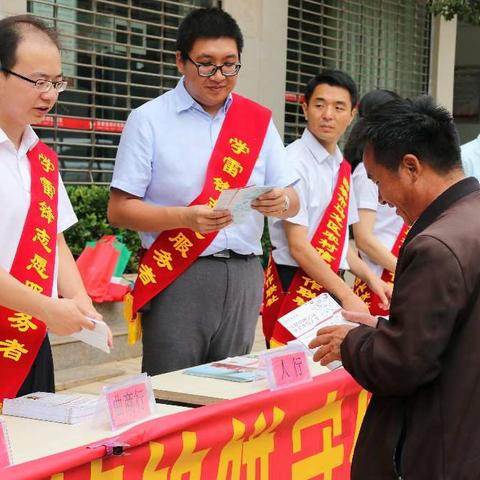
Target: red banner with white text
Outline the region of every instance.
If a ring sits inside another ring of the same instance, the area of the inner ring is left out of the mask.
[[[102,480],[252,480],[313,479],[348,480],[353,449],[368,402],[368,395],[343,369],[313,378],[313,382],[273,392],[265,391],[238,399],[187,411],[149,421],[134,427],[115,439],[129,445],[125,455],[105,457],[105,448],[95,441],[96,448],[82,447],[6,469],[2,474],[1,479]]]

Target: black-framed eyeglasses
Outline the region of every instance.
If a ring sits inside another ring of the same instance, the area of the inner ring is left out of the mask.
[[[204,77],[210,77],[214,75],[220,69],[223,76],[228,77],[236,76],[241,68],[241,63],[237,62],[227,62],[221,65],[217,65],[210,63],[200,63],[196,62],[187,55],[187,59],[197,67],[197,71],[199,76]]]
[[[61,80],[63,81],[58,81],[54,82],[50,80],[43,79],[33,80],[29,78],[2,67],[0,67],[2,71],[19,78],[33,84],[36,89],[43,93],[49,92],[51,89],[53,87],[57,93],[65,91],[67,87],[67,81]]]

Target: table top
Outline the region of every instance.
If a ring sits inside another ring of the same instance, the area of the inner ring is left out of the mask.
[[[12,464],[17,464],[37,459],[85,445],[111,437],[116,437],[120,433],[134,426],[153,419],[186,410],[188,410],[184,407],[156,404],[157,412],[147,419],[125,427],[114,432],[108,428],[107,424],[97,425],[91,420],[72,425],[54,422],[44,421],[5,415],[0,416],[6,422],[12,453]]]
[[[184,374],[184,370],[179,370],[151,377],[152,386],[155,398],[159,401],[165,401],[192,406],[199,406],[217,403],[221,401],[234,399],[251,394],[260,392],[269,388],[267,379],[263,379],[250,382],[238,382]],[[331,372],[328,368],[309,360],[312,377]]]

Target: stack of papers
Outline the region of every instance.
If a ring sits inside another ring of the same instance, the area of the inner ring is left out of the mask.
[[[67,394],[57,393],[38,392],[11,399],[4,399],[2,414],[69,424],[74,424],[86,420],[94,415],[96,411],[98,400],[97,396],[85,394]]]
[[[260,361],[258,355],[249,355],[245,356],[233,357],[219,361],[193,367],[186,369],[183,373],[190,375],[213,378],[237,382],[251,382],[257,380],[266,378],[265,368],[260,367]]]
[[[259,196],[272,190],[272,187],[264,186],[250,186],[248,187],[238,188],[223,190],[220,195],[214,209],[216,210],[223,209],[229,210],[232,215],[234,224],[238,224],[244,222],[253,211],[254,211],[251,206],[252,201],[259,197]]]
[[[108,328],[107,324],[103,321],[94,319],[90,317],[86,317],[95,324],[95,328],[92,330],[82,328],[81,332],[73,333],[71,336],[79,340],[103,351],[106,353],[110,353],[110,348],[108,345]]]

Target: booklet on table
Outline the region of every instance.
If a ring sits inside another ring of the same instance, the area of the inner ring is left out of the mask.
[[[260,365],[260,360],[258,355],[247,355],[243,356],[233,357],[207,364],[197,366],[186,369],[184,373],[189,375],[213,378],[224,380],[239,382],[251,382],[257,380],[266,378],[265,368]]]

